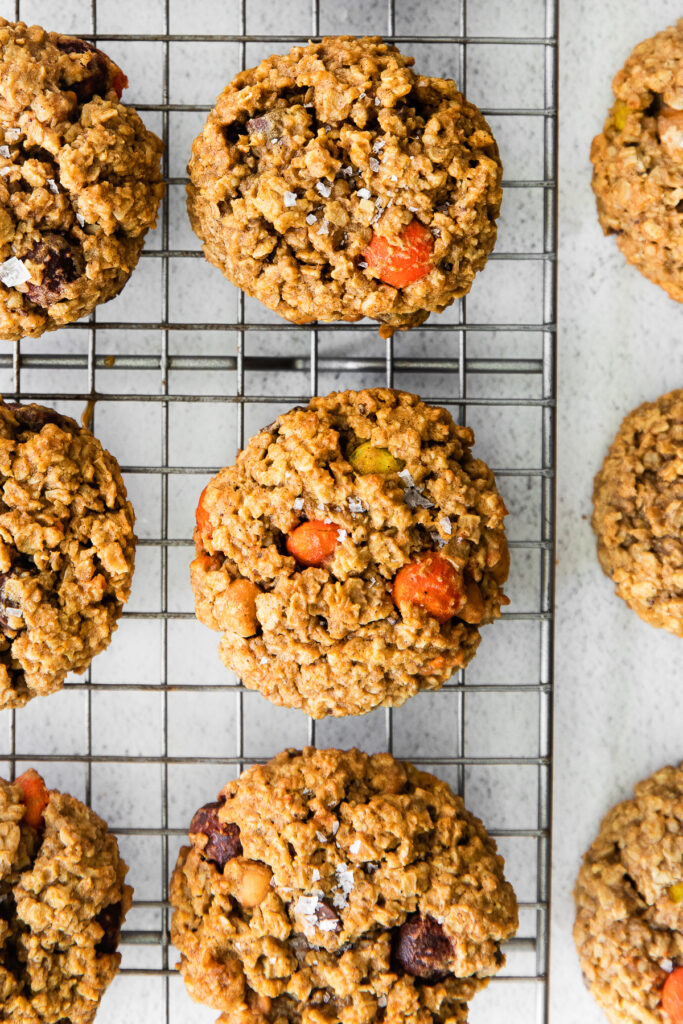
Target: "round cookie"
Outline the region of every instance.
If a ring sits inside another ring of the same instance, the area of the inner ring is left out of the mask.
[[[70,418],[36,405],[21,406],[0,403],[0,708],[19,707],[33,697],[59,690],[68,672],[84,672],[94,656],[107,646],[130,591],[135,555],[134,513],[127,498],[118,463],[93,435]]]
[[[645,622],[683,637],[683,389],[678,389],[649,403],[645,403],[626,416],[594,482],[592,525],[598,539],[598,556],[604,572],[614,580],[617,593]]]
[[[683,768],[668,766],[636,785],[634,798],[617,805],[604,817],[598,836],[584,856],[574,892],[577,911],[574,936],[586,984],[612,1024],[672,1024],[680,1019],[665,1012],[674,988],[680,985],[683,960]]]
[[[119,855],[117,842],[102,819],[76,798],[46,788],[40,776],[31,769],[12,784],[0,779],[0,999],[4,1020],[29,1024],[91,1024],[103,993],[117,973],[121,957],[116,951],[123,921],[132,901],[132,890],[124,881],[128,868]]]
[[[388,755],[309,748],[285,751],[262,766],[254,766],[223,788],[217,801],[200,808],[190,824],[190,847],[182,847],[171,882],[172,940],[182,955],[179,966],[191,996],[221,1012],[220,1023],[239,1021],[245,1024],[400,1021],[404,1024],[459,1023],[467,1021],[467,1002],[505,963],[500,947],[517,929],[517,903],[493,839],[444,782]]]
[[[361,714],[381,705],[398,705],[422,689],[437,689],[473,657],[480,640],[479,627],[499,616],[510,561],[502,522],[507,512],[488,466],[471,455],[472,430],[456,425],[447,410],[426,405],[417,396],[383,388],[314,398],[306,408],[293,408],[251,439],[233,466],[224,469],[206,486],[197,508],[196,557],[191,567],[197,618],[223,635],[219,649],[222,660],[252,689],[257,689],[275,703],[302,709],[312,716]]]
[[[591,158],[594,167],[592,184],[596,196],[599,220],[605,234],[616,233],[618,246],[628,261],[677,301],[683,302],[683,214],[681,206],[683,191],[683,24],[683,19],[637,46],[612,82],[616,101],[609,113],[602,133],[593,140]]]
[[[415,326],[468,292],[494,246],[502,193],[502,172],[497,145],[481,112],[465,100],[452,80],[415,75],[412,60],[376,37],[334,36],[264,59],[258,67],[241,72],[219,97],[201,134],[194,141],[189,168],[188,209],[193,228],[203,243],[205,257],[248,294],[294,323],[354,321],[366,316],[382,322],[382,336]]]
[[[84,40],[0,19],[0,335],[3,340],[37,336],[79,319],[121,291],[138,261],[147,230],[154,225],[164,187],[161,177],[162,142],[146,128],[134,109],[119,102],[127,80],[119,66]]]

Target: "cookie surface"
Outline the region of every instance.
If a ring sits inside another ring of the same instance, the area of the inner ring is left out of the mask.
[[[411,328],[467,292],[494,245],[501,198],[502,171],[495,141],[480,111],[464,99],[453,81],[414,74],[412,60],[378,38],[337,36],[278,54],[239,74],[221,94],[201,134],[195,140],[189,165],[188,209],[194,230],[203,242],[205,256],[236,285],[294,323],[375,318],[390,330]]]
[[[134,109],[119,102],[128,79],[112,60],[84,40],[0,19],[0,334],[0,338],[11,340],[36,336],[79,319],[121,291],[138,260],[147,230],[154,225],[164,187],[161,178],[161,141],[146,128]]]
[[[584,857],[574,892],[577,911],[574,936],[584,976],[591,992],[614,1024],[672,1024],[661,1005],[664,986],[673,969],[683,964],[683,770],[679,767],[665,767],[636,786],[634,797],[614,807],[603,820],[599,834]]]
[[[116,951],[123,919],[132,902],[132,889],[124,883],[127,867],[119,855],[117,843],[104,821],[76,798],[46,788],[37,773],[29,771],[12,785],[0,779],[0,998],[4,1019],[21,1024],[55,1024],[66,1019],[74,1024],[89,1024],[93,1021],[102,995],[119,969],[120,956]]]
[[[612,83],[616,101],[609,113],[602,133],[592,143],[593,183],[600,223],[606,234],[616,233],[617,244],[628,261],[677,301],[683,301],[683,213],[680,206],[683,171],[683,24],[683,18],[677,24],[638,45]]]
[[[473,431],[456,425],[447,410],[426,405],[416,396],[383,388],[314,398],[307,408],[294,408],[250,440],[235,462],[211,480],[200,498],[195,535],[197,555],[191,567],[197,617],[223,635],[218,652],[228,668],[275,703],[301,708],[314,717],[365,713],[380,705],[399,705],[421,689],[436,689],[473,657],[480,640],[479,626],[499,616],[509,564],[503,522],[506,510],[489,467],[471,454]],[[440,583],[454,588],[454,603],[435,606]],[[425,557],[441,571],[422,579]],[[396,588],[414,593],[423,603],[412,603]],[[312,529],[311,552],[299,549]]]
[[[592,525],[598,540],[598,556],[603,569],[615,582],[616,592],[643,620],[656,627],[664,628],[683,637],[683,390],[679,389],[639,407],[626,416],[594,482]]]
[[[180,967],[190,995],[221,1012],[220,1024],[238,1020],[251,1024],[399,1021],[405,1024],[467,1021],[467,1002],[505,962],[499,945],[517,930],[517,908],[514,892],[503,876],[504,863],[483,826],[442,781],[386,754],[311,749],[284,752],[263,766],[252,767],[222,789],[218,802],[199,809],[190,827],[191,846],[182,848],[171,882],[172,940],[181,954]]]
[[[108,643],[130,591],[135,555],[134,517],[117,463],[94,436],[71,419],[39,406],[13,406],[0,403],[0,707],[19,707],[36,695],[45,695],[60,688],[68,671],[82,672]]]

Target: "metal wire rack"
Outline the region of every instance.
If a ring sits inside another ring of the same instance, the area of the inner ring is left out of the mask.
[[[479,104],[495,128],[507,169],[505,206],[512,205],[510,225],[471,296],[414,332],[380,343],[373,324],[297,326],[280,321],[222,282],[182,228],[183,166],[188,154],[180,118],[198,130],[218,90],[239,67],[328,31],[363,32],[354,22],[355,0],[342,5],[306,0],[298,23],[290,5],[265,17],[257,0],[198,1],[189,16],[182,0],[106,5],[94,0],[63,0],[74,21],[64,26],[49,0],[8,0],[2,14],[82,35],[100,44],[129,69],[124,50],[139,46],[159,62],[154,95],[129,99],[164,139],[167,194],[157,231],[124,294],[72,328],[0,352],[0,383],[5,397],[94,410],[92,428],[120,459],[141,527],[134,597],[108,652],[55,696],[2,716],[6,730],[0,757],[12,777],[20,764],[44,762],[49,781],[82,796],[110,821],[130,865],[137,896],[122,941],[123,967],[97,1019],[138,1019],[146,1022],[214,1019],[187,1001],[176,975],[169,939],[168,878],[191,811],[243,766],[301,742],[392,750],[446,777],[496,836],[521,899],[521,935],[507,946],[509,967],[473,1004],[472,1021],[514,1021],[546,1021],[550,868],[555,425],[557,0],[529,0],[507,5],[504,35],[490,34],[502,16],[498,0],[433,0],[431,22],[419,5],[392,0],[373,4],[371,30],[415,53],[419,70],[431,58]],[[184,574],[191,555],[191,511],[202,485],[273,412],[332,389],[382,383],[417,391],[475,426],[478,453],[493,465],[511,513],[512,585],[519,597],[483,641],[476,660],[435,695],[421,695],[399,711],[380,711],[363,719],[317,724],[296,713],[279,713],[216,667],[216,637],[196,630]],[[174,57],[214,46],[236,63],[213,91],[177,95]],[[535,105],[482,103],[479,96],[507,64],[516,66]],[[187,723],[204,715],[195,701],[221,709],[227,739],[216,751]],[[145,817],[128,795],[131,786],[157,787],[159,806]],[[206,448],[195,437],[216,431],[224,437]],[[152,422],[156,445],[138,444]],[[345,23],[335,23],[332,8],[351,14]],[[185,146],[175,167],[176,134]],[[185,282],[200,273],[185,302]],[[119,715],[125,722],[120,736],[112,722]],[[453,29],[421,34],[432,24]]]

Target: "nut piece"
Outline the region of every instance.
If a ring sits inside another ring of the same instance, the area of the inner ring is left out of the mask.
[[[234,896],[242,906],[249,908],[257,907],[264,899],[269,892],[272,875],[271,869],[261,862],[242,859],[229,861],[224,874],[232,885]]]
[[[663,105],[657,117],[657,127],[660,140],[663,150],[672,160],[679,161],[683,160],[683,110],[679,110]]]
[[[358,475],[369,475],[373,474],[386,475],[400,472],[405,466],[405,461],[392,455],[388,449],[373,446],[369,441],[364,441],[353,448],[348,455],[349,462]]]
[[[416,977],[431,981],[436,981],[448,974],[452,953],[451,944],[440,924],[431,916],[417,913],[410,917],[400,928],[395,948],[395,957],[406,972]]]
[[[222,629],[232,632],[243,637],[253,636],[258,630],[258,621],[256,613],[256,598],[260,592],[258,586],[247,579],[240,578],[231,582],[223,594],[216,600],[215,609],[215,615]]]
[[[119,943],[122,915],[122,904],[120,900],[104,908],[96,915],[95,920],[103,930],[104,934],[95,948],[96,953],[107,955],[115,953]]]
[[[222,870],[230,859],[242,855],[243,850],[241,845],[239,827],[233,823],[220,821],[217,812],[223,803],[217,802],[210,802],[201,807],[194,815],[190,825],[189,832],[191,836],[199,834],[207,837],[207,841],[202,851],[204,857],[214,863]]]

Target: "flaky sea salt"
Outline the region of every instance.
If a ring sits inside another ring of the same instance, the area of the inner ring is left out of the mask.
[[[375,97],[375,99],[374,101],[376,106],[379,106],[381,101],[380,101],[379,97]]]
[[[285,207],[292,207],[296,205],[297,200],[298,196],[295,192],[285,191],[283,194],[283,199]]]
[[[314,868],[312,874],[312,881],[315,882],[319,880],[320,880],[320,871],[316,868]]]
[[[0,145],[0,156],[7,158],[11,158],[11,153],[10,148],[6,145]]]
[[[385,1008],[387,1005],[387,995],[381,995],[378,997],[377,1004],[378,1008]]]
[[[341,174],[345,177],[349,177],[353,176],[354,172],[352,166],[346,166],[341,168]]]
[[[360,839],[358,839],[349,847],[350,853],[355,855],[360,851],[361,843]]]
[[[329,234],[329,225],[327,220],[323,219],[320,227],[317,233],[320,235],[325,235]]]
[[[403,469],[397,474],[402,481],[409,487],[414,487],[415,483],[409,470]]]
[[[369,199],[371,195],[370,191],[366,188],[362,188],[357,190],[357,194],[360,199]]]
[[[380,152],[384,147],[386,143],[384,139],[379,139],[374,142],[372,149],[374,153]]]
[[[340,543],[344,541],[348,535],[347,531],[344,529],[338,529],[337,539]]]
[[[15,257],[11,257],[0,265],[0,281],[7,287],[15,287],[30,280],[30,274],[26,267],[20,260]]]
[[[81,227],[85,227],[85,218],[79,213],[76,214],[76,219],[78,223]]]
[[[372,157],[369,160],[369,164],[371,171],[375,172],[379,171],[380,167],[380,162],[376,158]]]
[[[5,130],[5,137],[11,142],[17,141],[21,134],[21,128],[10,128]]]
[[[398,177],[396,175],[392,175],[390,178],[390,181],[394,183],[395,183],[398,181]]]
[[[317,840],[322,843],[326,843],[328,840],[326,836],[317,830],[315,834]]]
[[[9,175],[11,168],[8,166],[4,166],[6,167],[0,168],[0,176],[4,176]]]
[[[263,657],[259,659],[259,664],[264,665],[268,664],[270,662],[269,661],[268,657]]]
[[[407,487],[404,492],[404,501],[413,510],[418,507],[427,508],[434,508],[434,503],[425,496],[419,488],[415,487]]]
[[[342,892],[348,896],[354,887],[354,872],[345,864],[340,864],[335,869],[335,875]]]
[[[351,496],[353,497],[349,497],[347,501],[350,512],[354,515],[364,512],[366,509],[364,504],[361,499]]]
[[[319,900],[317,896],[300,896],[295,906],[295,913],[307,917],[311,917],[315,914],[318,907]]]
[[[660,960],[659,965],[661,969],[668,973],[671,973],[673,969],[673,963],[671,959],[665,959],[661,961]]]
[[[336,836],[340,826],[340,824],[338,821],[334,821],[332,827],[332,836]]]
[[[450,520],[446,515],[439,520],[439,524],[442,528],[443,532],[450,536],[452,532],[452,525]]]
[[[293,506],[293,510],[299,511],[304,508],[304,498],[300,496],[294,499]]]
[[[59,188],[56,181],[52,178],[48,178],[47,181],[48,190],[54,194],[59,194]]]
[[[363,260],[359,260],[357,265],[362,269],[366,269],[368,266],[367,262]]]
[[[318,181],[315,186],[317,191],[321,196],[325,198],[329,198],[331,191],[331,185],[326,183],[322,181]]]
[[[306,217],[306,221],[309,225],[313,225],[317,222],[317,218],[315,214],[313,213],[309,213]]]

